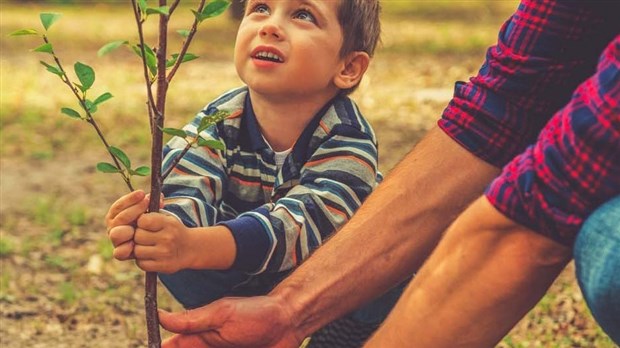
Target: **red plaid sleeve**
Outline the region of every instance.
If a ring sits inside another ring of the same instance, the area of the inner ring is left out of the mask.
[[[556,111],[568,103],[575,88],[595,71],[597,59],[610,41],[618,34],[620,27],[620,2],[600,1],[563,1],[538,0],[522,2],[515,13],[502,27],[496,45],[488,49],[485,62],[478,74],[467,83],[457,82],[454,97],[442,115],[439,125],[446,133],[475,155],[492,164],[502,167],[535,141],[542,128]]]
[[[578,87],[569,103],[555,114],[541,132],[536,142],[504,167],[502,174],[487,189],[486,196],[495,207],[512,219],[566,245],[571,245],[585,218],[597,207],[606,201],[620,194],[620,35],[617,35],[601,55],[596,73]]]

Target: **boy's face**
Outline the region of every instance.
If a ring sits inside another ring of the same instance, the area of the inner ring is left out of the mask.
[[[238,31],[235,48],[235,65],[240,78],[255,92],[266,95],[289,98],[297,95],[309,98],[335,95],[338,89],[334,84],[333,79],[342,68],[343,60],[339,55],[343,37],[337,15],[341,0],[248,0],[246,12]]]

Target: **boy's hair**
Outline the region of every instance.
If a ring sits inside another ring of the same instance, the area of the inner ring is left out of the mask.
[[[380,40],[380,34],[381,30],[380,23],[380,14],[381,8],[378,0],[341,0],[340,7],[337,16],[343,32],[343,44],[340,51],[341,58],[354,51],[362,51],[367,53],[372,58],[375,49]]]

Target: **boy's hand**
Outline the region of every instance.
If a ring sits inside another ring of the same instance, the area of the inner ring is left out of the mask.
[[[168,273],[172,273],[192,266],[191,262],[192,258],[196,253],[192,251],[201,243],[196,243],[193,238],[196,231],[187,227],[180,221],[176,217],[162,213],[145,213],[140,216],[137,221],[137,227],[133,236],[134,247],[133,252],[138,267],[145,271]]]
[[[113,256],[120,261],[134,259],[133,253],[134,245],[133,238],[138,218],[148,210],[149,200],[149,196],[143,190],[138,190],[123,196],[112,204],[105,217],[105,223],[107,227],[108,235],[114,247]],[[160,204],[163,206],[163,199]]]

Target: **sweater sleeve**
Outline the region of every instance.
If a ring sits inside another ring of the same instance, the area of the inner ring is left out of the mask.
[[[349,126],[342,125],[333,129],[330,135],[310,157],[301,169],[299,183],[290,189],[285,195],[276,201],[240,215],[235,219],[222,222],[232,230],[237,246],[237,258],[232,268],[255,274],[288,270],[299,264],[332,233],[349,220],[376,185],[378,176],[378,154],[377,145],[368,134]]]

